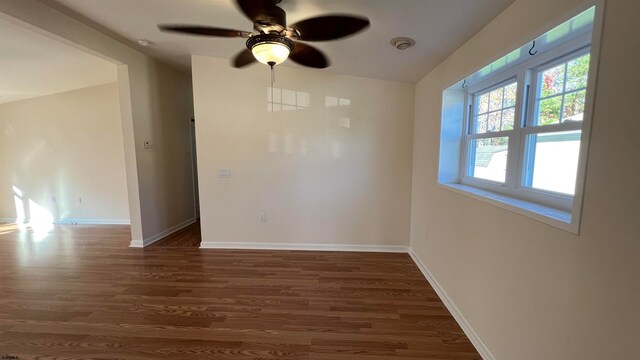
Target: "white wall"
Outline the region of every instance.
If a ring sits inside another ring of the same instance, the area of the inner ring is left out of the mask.
[[[227,60],[196,56],[192,58],[203,242],[264,243],[367,245],[408,245],[409,232],[414,85],[354,77],[333,75],[329,72],[279,66],[276,70],[276,87],[286,89],[284,96],[297,95],[298,104],[303,110],[267,112],[270,74],[268,66],[256,65],[240,70],[231,68]],[[231,169],[231,179],[218,178],[218,169]],[[349,105],[325,107],[326,102],[338,101],[349,99]],[[261,211],[268,215],[265,223],[259,222]]]
[[[413,172],[411,246],[498,360],[640,359],[640,343],[637,338],[640,330],[640,267],[638,261],[640,238],[637,225],[640,218],[640,151],[638,145],[640,125],[636,103],[640,78],[637,18],[640,14],[640,2],[632,0],[609,0],[607,4],[586,180],[582,219],[581,235],[577,236],[517,214],[437,186],[438,156],[442,91],[483,66],[534,38],[581,8],[579,0],[551,1],[519,0],[420,82],[416,88],[416,106]]]
[[[129,216],[119,98],[117,82],[32,99],[0,104],[0,170],[3,180],[3,186],[0,190],[0,218],[16,218],[18,214],[14,200],[14,186],[19,189],[29,218],[29,199],[43,208],[57,221],[74,220],[97,220],[103,222],[129,222]],[[50,198],[55,196],[55,204]]]
[[[189,154],[189,121],[193,113],[192,109],[190,77],[146,56],[122,43],[36,0],[2,0],[0,4],[0,15],[5,19],[118,64],[118,77],[129,203],[132,237],[137,244],[156,238],[175,226],[194,219],[192,175]],[[144,148],[144,140],[152,140],[156,146],[150,149]]]

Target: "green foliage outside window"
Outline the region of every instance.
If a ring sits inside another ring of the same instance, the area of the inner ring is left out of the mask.
[[[537,125],[544,125],[557,124],[566,120],[581,121],[584,108],[589,67],[590,54],[588,54],[544,71],[540,75],[540,91],[539,96]],[[566,74],[566,84],[565,81],[565,72]]]

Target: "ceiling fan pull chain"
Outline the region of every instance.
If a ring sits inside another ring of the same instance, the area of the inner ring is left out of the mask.
[[[271,80],[272,86],[275,81],[275,70],[273,65],[271,65]]]
[[[271,112],[274,112],[274,88],[275,76],[274,65],[273,63],[269,63],[269,65],[271,69]]]

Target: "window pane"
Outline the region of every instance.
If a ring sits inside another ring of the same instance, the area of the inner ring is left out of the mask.
[[[527,142],[525,158],[526,169],[525,173],[524,186],[564,194],[573,195],[575,191],[575,187],[580,145],[580,141],[581,131],[571,131],[569,132],[561,132],[541,134],[534,134],[527,136]]]
[[[511,107],[515,106],[516,102],[517,90],[517,83],[512,83],[504,88],[504,107]]]
[[[504,110],[502,113],[502,129],[500,130],[512,130],[514,125],[515,113],[515,108],[509,108],[511,109]]]
[[[574,60],[568,62],[568,67],[567,82],[566,91],[569,91],[579,89],[586,88],[587,84],[588,76],[590,55],[588,54]]]
[[[562,102],[562,95],[557,96],[539,101],[538,106],[538,117],[535,125],[545,125],[556,124],[560,122],[560,117]]]
[[[496,111],[496,112],[489,113],[488,124],[488,132],[493,132],[500,131],[501,116],[501,112],[500,111]]]
[[[477,114],[481,114],[486,113],[488,112],[489,100],[489,95],[488,93],[478,97],[477,104],[478,108],[477,109]]]
[[[563,92],[564,79],[565,73],[565,64],[560,65],[542,72],[539,79],[541,87],[537,98],[543,98],[558,94]]]
[[[487,124],[488,114],[483,114],[485,115],[481,115],[476,118],[476,133],[485,133],[487,130]]]
[[[515,111],[515,107],[517,92],[517,81],[496,89],[475,96],[476,109],[474,114],[476,123],[471,125],[471,129],[477,133],[495,132],[507,130],[512,130],[514,125]],[[502,117],[505,113],[505,118]]]
[[[532,125],[537,126],[556,124],[567,121],[582,121],[583,117],[590,57],[589,53],[581,56],[549,69],[539,72],[538,79],[540,83],[536,104],[536,115],[532,121]]]
[[[506,173],[508,150],[508,137],[495,137],[497,138],[477,139],[471,141],[471,151],[472,155],[470,159],[472,163],[470,167],[470,176],[482,179],[504,183],[506,179]]]
[[[568,94],[565,97],[563,113],[563,122],[568,121],[582,121],[584,116],[584,108],[585,104],[586,90],[582,90],[580,91]]]
[[[503,95],[503,88],[499,88],[491,92],[490,94],[489,111],[493,111],[502,109]]]

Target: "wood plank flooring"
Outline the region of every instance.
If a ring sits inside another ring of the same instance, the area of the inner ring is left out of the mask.
[[[192,247],[199,248],[201,241],[201,236],[200,221],[188,226],[151,245],[154,247]]]
[[[330,252],[199,250],[199,228],[197,224],[144,250],[128,248],[130,236],[128,226],[57,226],[45,234],[12,225],[0,225],[0,356],[12,356],[22,359],[295,359],[323,360],[396,359],[481,359],[433,290],[406,254]]]

